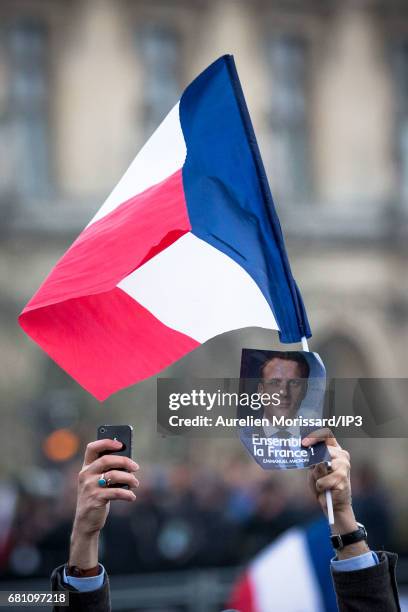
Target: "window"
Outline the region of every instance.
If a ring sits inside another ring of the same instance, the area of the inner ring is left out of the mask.
[[[287,35],[279,35],[270,39],[267,48],[267,58],[269,67],[270,83],[269,87],[270,97],[268,104],[268,133],[269,142],[267,154],[267,165],[270,178],[272,191],[276,198],[292,202],[303,201],[310,195],[311,182],[308,146],[307,98],[307,49],[305,41],[299,37]]]
[[[155,130],[180,97],[179,69],[180,65],[180,48],[178,36],[172,29],[153,25],[148,25],[139,34],[139,47],[143,66],[144,76],[143,90],[144,94],[144,129],[146,137],[150,136]]]
[[[42,24],[25,20],[5,29],[5,44],[8,61],[8,92],[7,111],[3,123],[3,129],[9,136],[8,142],[10,149],[9,154],[12,160],[10,188],[23,199],[44,197],[48,191],[49,185],[48,115],[47,42],[46,31]]]
[[[399,41],[393,48],[394,78],[396,90],[396,104],[397,154],[400,180],[401,194],[404,202],[408,204],[408,39]]]

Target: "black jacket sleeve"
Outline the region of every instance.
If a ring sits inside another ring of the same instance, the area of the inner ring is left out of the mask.
[[[54,570],[51,576],[51,585],[52,591],[65,592],[69,593],[69,607],[54,605],[53,612],[111,612],[109,581],[108,577],[105,571],[104,583],[101,588],[93,591],[85,592],[80,592],[71,586],[63,582],[63,570],[64,566],[60,566]]]
[[[399,600],[395,573],[396,569],[397,555],[389,552],[377,552],[380,564],[360,570],[345,572],[336,571],[332,568],[332,576],[338,604],[339,612],[400,612]]]

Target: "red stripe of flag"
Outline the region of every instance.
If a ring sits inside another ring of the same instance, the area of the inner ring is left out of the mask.
[[[79,383],[101,401],[120,388],[126,387],[155,374],[200,345],[191,338],[166,326],[141,305],[118,287],[106,293],[81,297],[29,312],[21,323],[26,332],[65,370]]]
[[[128,200],[108,214],[85,229],[56,265],[23,311],[23,315],[30,310],[81,296],[100,293],[112,289],[124,278],[154,256],[191,230],[184,193],[181,169],[163,181]]]
[[[121,280],[191,229],[184,197],[181,169],[159,184],[132,198],[98,221],[86,228],[58,263],[19,317],[20,325],[54,360],[87,390],[101,401],[120,388],[126,387],[155,374],[197,347],[199,342],[166,326],[140,304],[116,286]]]

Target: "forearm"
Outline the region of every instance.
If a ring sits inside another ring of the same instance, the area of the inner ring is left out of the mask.
[[[69,564],[71,566],[77,566],[84,570],[92,568],[98,565],[99,533],[99,531],[88,533],[75,524],[71,535],[70,545]]]
[[[352,532],[358,528],[354,513],[351,505],[341,511],[334,512],[335,523],[332,527],[332,534],[344,534]],[[356,543],[348,545],[343,548],[336,551],[336,556],[338,560],[342,560],[347,559],[367,553],[370,550],[366,541],[361,541]]]

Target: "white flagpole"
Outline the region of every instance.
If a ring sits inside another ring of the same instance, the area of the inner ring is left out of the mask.
[[[302,350],[306,352],[310,352],[308,345],[308,343],[306,337],[302,337],[301,340],[302,346]]]
[[[334,525],[334,517],[333,504],[331,490],[326,490],[325,495],[326,497],[327,513],[329,525]],[[301,340],[302,346],[302,350],[306,352],[310,352],[308,345],[308,343],[306,337],[302,337]]]

